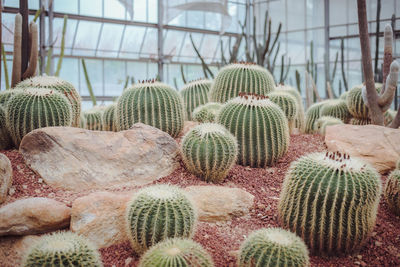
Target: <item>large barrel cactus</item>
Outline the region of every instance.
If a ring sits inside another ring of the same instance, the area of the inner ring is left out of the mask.
[[[115,110],[116,104],[114,103],[110,105],[106,107],[105,107],[104,111],[102,115],[102,130],[105,131],[118,131],[116,130],[115,119]]]
[[[276,104],[282,109],[285,114],[286,118],[287,118],[290,132],[295,128],[295,119],[296,119],[299,108],[297,102],[297,101],[293,95],[287,92],[281,91],[274,91],[270,93],[269,92],[268,96],[270,100]]]
[[[187,267],[191,266],[202,267],[214,267],[213,261],[211,257],[207,251],[199,244],[189,239],[173,238],[159,243],[150,248],[142,257],[139,264],[139,267]]]
[[[58,77],[52,76],[37,76],[30,78],[26,79],[17,84],[16,88],[22,88],[22,89],[31,87],[32,88],[41,88],[53,90],[58,91],[66,97],[70,103],[72,107],[72,122],[71,126],[75,127],[79,127],[79,123],[81,111],[81,98],[79,94],[75,88],[72,84]]]
[[[281,108],[264,96],[243,94],[241,93],[238,97],[231,100],[226,103],[220,113],[218,118],[218,122],[226,127],[237,139],[239,147],[238,164],[247,166],[264,168],[273,164],[287,152],[289,144],[289,130],[287,120]]]
[[[299,131],[303,133],[305,130],[305,113],[304,109],[303,100],[299,91],[292,87],[291,86],[279,84],[275,87],[276,91],[280,91],[289,93],[296,98],[297,104],[297,115],[295,119],[295,123],[294,127],[298,129],[299,129]]]
[[[21,90],[8,100],[6,108],[6,125],[10,135],[15,145],[18,147],[23,137],[32,130],[44,127],[57,126],[70,126],[72,121],[72,113],[71,106],[66,97],[54,90],[44,89],[28,88],[24,90]]]
[[[400,169],[395,169],[397,170],[392,171],[389,176],[386,182],[386,184],[384,192],[385,198],[389,208],[395,215],[400,216]]]
[[[330,116],[339,119],[345,123],[348,123],[351,117],[351,115],[348,109],[345,101],[337,99],[332,99],[334,100],[327,100],[323,105],[320,110],[320,116]]]
[[[314,125],[314,131],[319,133],[324,136],[325,136],[326,128],[327,126],[339,124],[343,124],[343,121],[337,118],[329,116],[323,116],[318,119],[317,120]]]
[[[173,137],[177,137],[183,129],[184,118],[183,111],[183,104],[180,95],[171,87],[163,83],[153,81],[149,81],[141,84],[136,84],[132,87],[125,90],[118,100],[115,112],[116,114],[116,125],[118,131],[129,129],[134,124],[140,122],[157,128],[168,133]]]
[[[192,117],[193,120],[201,123],[214,122],[215,122],[218,115],[223,106],[222,104],[214,102],[210,102],[208,103],[200,106],[193,110]]]
[[[304,267],[309,266],[309,256],[308,250],[302,239],[291,232],[278,228],[267,228],[257,230],[251,233],[247,239],[242,244],[240,248],[238,263],[238,267],[285,267],[289,266],[294,267]]]
[[[278,207],[279,218],[282,226],[298,234],[305,242],[311,251],[329,254],[348,253],[361,247],[374,228],[381,191],[380,177],[376,170],[357,158],[352,158],[345,154],[328,152],[314,153],[304,156],[292,163],[287,173],[283,184]]]
[[[181,150],[183,160],[189,172],[190,172],[206,181],[217,182],[222,182],[236,161],[238,152],[236,139],[224,126],[213,123],[205,123],[197,126],[187,133],[182,140]]]
[[[6,117],[5,110],[0,104],[0,150],[3,150],[11,147],[13,143],[11,138],[8,132],[6,125]]]
[[[57,232],[55,233],[41,236],[39,240],[33,244],[27,252],[21,266],[26,267],[57,267],[64,266],[87,267],[99,267],[103,266],[100,255],[96,248],[86,239],[72,232]]]
[[[182,88],[181,93],[184,102],[186,113],[186,120],[192,120],[192,113],[194,109],[201,105],[205,105],[208,101],[208,97],[209,91],[211,87],[212,81],[207,79],[196,80],[188,83]]]
[[[5,108],[6,105],[9,99],[18,92],[21,90],[14,89],[10,89],[8,90],[0,91],[0,106],[3,106]]]
[[[237,97],[240,92],[245,93],[251,93],[261,95],[266,95],[274,90],[275,84],[272,76],[269,71],[262,67],[253,63],[235,63],[223,67],[218,73],[214,81],[210,91],[210,100],[216,102],[224,103],[233,98]]]
[[[340,99],[344,101],[348,100],[347,99],[347,96],[349,91],[346,91],[342,93],[339,98]]]
[[[315,103],[309,107],[306,113],[305,118],[305,132],[309,134],[315,133],[314,132],[314,125],[316,121],[320,116],[320,111],[322,107],[325,103],[325,101],[320,102],[316,103]]]
[[[358,119],[361,120],[366,121],[366,119],[369,119],[369,113],[368,108],[365,104],[362,95],[362,89],[363,85],[359,85],[354,87],[348,92],[346,99],[346,103],[349,111],[353,117]],[[376,83],[375,84],[375,85],[377,92],[380,92],[382,84]]]
[[[144,252],[150,247],[161,241],[170,238],[179,237],[188,238],[192,236],[194,230],[196,219],[196,214],[193,205],[179,187],[167,185],[154,185],[143,189],[134,195],[132,199],[128,204],[125,219],[127,227],[127,234],[133,249],[140,254]]]
[[[84,122],[84,128],[90,130],[95,130],[99,131],[103,130],[103,114],[105,110],[105,106],[96,106],[92,108],[83,112]]]

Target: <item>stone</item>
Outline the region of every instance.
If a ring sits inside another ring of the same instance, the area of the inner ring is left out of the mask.
[[[0,154],[0,204],[4,202],[5,201],[10,187],[11,187],[12,183],[12,168],[11,163],[7,156],[1,153]]]
[[[22,262],[24,258],[27,251],[30,247],[35,242],[39,240],[39,236],[33,235],[27,235],[25,236],[9,236],[0,238],[0,262],[2,267],[9,267],[22,266]]]
[[[205,186],[190,186],[185,189],[189,196],[193,201],[198,211],[198,220],[205,222],[213,222],[230,220],[235,217],[239,217],[248,214],[250,209],[253,205],[254,196],[242,189],[210,185]]]
[[[345,124],[343,125],[338,125],[328,126],[326,130],[325,141],[329,151],[335,151],[344,152],[353,157],[358,157],[369,163],[381,173],[385,173],[395,168],[396,161],[400,158],[400,130],[376,125],[366,125],[362,126]]]
[[[52,199],[40,197],[35,197],[31,198],[21,199],[5,205],[0,208],[0,236],[13,235],[23,235],[43,233],[65,228],[69,226],[70,220],[71,209],[65,205],[65,204]]]
[[[120,188],[126,186],[138,186],[146,184],[170,174],[179,164],[179,147],[175,140],[165,132],[148,125],[138,123],[133,125],[131,129],[119,132],[95,131],[69,127],[50,127],[38,129],[31,132],[24,137],[19,149],[27,164],[42,177],[45,182],[52,187],[78,192],[90,189]]]

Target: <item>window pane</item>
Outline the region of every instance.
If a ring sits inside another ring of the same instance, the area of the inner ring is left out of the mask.
[[[86,59],[85,61],[88,74],[93,90],[94,94],[99,96],[103,95],[103,73],[102,66],[103,68],[102,60],[98,60]],[[90,96],[87,86],[82,66],[81,64],[80,71],[80,94],[83,96]]]
[[[100,56],[117,57],[119,48],[120,46],[122,34],[124,27],[123,25],[113,24],[104,24],[101,36],[99,43],[97,55]]]
[[[121,61],[104,60],[104,79],[105,95],[108,96],[118,96],[122,94],[124,84],[126,76],[125,69],[125,62]]]

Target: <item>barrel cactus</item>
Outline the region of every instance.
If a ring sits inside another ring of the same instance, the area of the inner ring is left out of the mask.
[[[154,185],[143,189],[134,196],[128,204],[125,217],[127,228],[127,235],[130,241],[132,248],[139,254],[145,252],[148,248],[165,239],[177,237],[189,238],[193,235],[196,219],[196,214],[193,205],[185,195],[183,191],[178,187],[169,185]]]
[[[268,96],[270,100],[276,104],[282,109],[285,114],[286,118],[287,118],[290,132],[292,132],[293,128],[295,128],[295,120],[297,116],[298,110],[298,106],[297,101],[293,95],[289,93],[281,91],[274,91],[270,93],[269,92]]]
[[[0,104],[0,150],[3,150],[11,147],[13,143],[6,127],[6,117],[5,110]]]
[[[84,122],[85,122],[84,127],[84,129],[101,131],[103,128],[103,114],[105,110],[105,107],[101,106],[96,106],[92,108],[83,112]]]
[[[183,111],[183,104],[180,95],[171,87],[163,83],[154,81],[149,81],[142,83],[133,85],[132,87],[125,90],[118,100],[115,111],[116,115],[116,127],[118,131],[129,129],[133,124],[140,122],[157,128],[168,133],[173,137],[177,137],[183,129],[184,118]]]
[[[102,130],[105,131],[116,131],[115,118],[115,110],[116,104],[114,103],[110,105],[106,107],[105,107],[104,111],[102,115]]]
[[[278,210],[280,221],[283,227],[287,228],[296,233],[305,241],[311,251],[329,254],[342,253],[348,253],[361,247],[374,228],[381,191],[380,177],[376,170],[360,160],[338,152],[324,152],[305,155],[291,164],[290,168],[285,177],[278,206]]]
[[[6,125],[10,135],[15,145],[18,147],[23,137],[32,130],[44,127],[57,126],[70,126],[72,121],[72,113],[71,106],[66,97],[54,90],[44,89],[28,88],[18,92],[12,97],[8,101],[6,108]]]
[[[339,98],[340,99],[344,101],[346,101],[347,97],[349,91],[346,91],[342,93]]]
[[[363,119],[365,119],[364,120],[369,118],[369,112],[367,107],[364,102],[362,95],[362,89],[363,85],[359,85],[354,87],[348,92],[346,99],[346,103],[349,111],[354,118]],[[380,92],[381,88],[381,84],[376,83],[375,86],[378,92]]]
[[[300,133],[305,131],[305,114],[302,96],[301,95],[298,90],[290,86],[281,84],[276,86],[276,91],[280,91],[289,93],[296,98],[297,104],[297,115],[295,119],[295,122],[294,127],[298,129],[299,129]]]
[[[400,216],[400,169],[395,169],[397,170],[392,171],[389,176],[386,182],[386,185],[384,191],[385,198],[389,208],[395,215]]]
[[[67,98],[70,103],[72,107],[72,122],[71,126],[75,127],[79,127],[79,123],[81,111],[81,98],[79,94],[75,88],[72,84],[58,77],[52,76],[37,76],[30,78],[26,79],[17,84],[16,88],[22,88],[22,89],[31,87],[34,88],[40,88],[54,90],[61,93]]]
[[[366,125],[371,124],[371,119],[367,118],[361,119],[363,118],[351,118],[351,119],[349,123],[349,124],[356,125]]]
[[[327,126],[339,124],[343,124],[343,121],[337,118],[329,116],[323,116],[318,119],[317,120],[314,125],[314,131],[319,133],[324,136],[325,136],[326,128]]]
[[[339,119],[345,123],[348,123],[351,117],[351,115],[348,109],[345,101],[338,99],[332,99],[334,100],[329,100],[325,101],[323,106],[321,107],[320,112],[320,116],[329,116],[334,117]]]
[[[200,106],[195,109],[194,110],[192,114],[192,119],[195,121],[202,123],[210,122],[215,122],[218,115],[223,106],[222,104],[214,102],[210,102],[208,103]]]
[[[208,101],[208,97],[209,91],[211,87],[212,81],[207,79],[196,80],[188,83],[182,88],[181,93],[184,102],[186,113],[186,120],[192,120],[192,114],[193,110],[199,106],[206,104]]]
[[[325,103],[325,101],[320,102],[316,103],[315,103],[309,107],[306,113],[305,118],[305,132],[309,134],[315,133],[314,132],[314,125],[316,121],[320,116],[320,111],[322,107]]]
[[[238,152],[236,139],[224,126],[213,123],[205,123],[197,126],[188,132],[183,138],[181,147],[182,157],[188,171],[208,182],[222,182],[236,161]]]
[[[142,257],[139,264],[139,267],[152,267],[156,266],[169,267],[191,266],[204,267],[213,267],[214,265],[213,261],[211,257],[207,251],[199,244],[189,239],[173,238],[159,243],[150,248]]]
[[[240,248],[238,263],[238,267],[284,267],[288,266],[297,267],[304,267],[309,266],[309,255],[307,247],[301,238],[293,233],[280,228],[266,228],[253,231],[246,240],[242,244]]]
[[[99,267],[103,266],[100,255],[96,248],[87,240],[81,236],[71,232],[58,232],[42,236],[41,236],[39,240],[33,244],[28,250],[23,261],[22,266],[27,267],[54,267],[65,266],[88,267]]]
[[[262,95],[266,95],[274,90],[275,83],[272,76],[269,71],[262,67],[253,63],[236,63],[225,66],[219,71],[214,81],[210,91],[210,100],[216,102],[224,103],[233,98],[237,97],[240,92],[245,93]]]
[[[18,92],[21,90],[13,89],[8,89],[10,90],[5,90],[0,92],[0,106],[3,106],[5,108],[6,105],[9,99]]]
[[[289,130],[287,120],[281,108],[266,97],[253,94],[246,94],[240,93],[238,97],[228,101],[220,112],[218,119],[218,123],[224,125],[237,139],[239,147],[238,164],[245,166],[258,167],[262,168],[272,165],[287,152],[289,144]]]

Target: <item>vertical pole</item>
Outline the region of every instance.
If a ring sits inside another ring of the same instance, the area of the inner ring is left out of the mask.
[[[53,51],[52,52],[51,54],[50,67],[50,75],[53,75],[53,57],[54,53],[53,42],[53,17],[54,19],[53,10],[53,1],[51,0],[49,2],[48,10],[49,24],[49,37],[48,44],[49,50]]]
[[[158,0],[158,26],[157,24],[158,32],[158,74],[160,81],[163,81],[163,0]]]
[[[45,55],[45,48],[46,50],[45,37],[45,0],[40,0],[40,9],[41,9],[39,25],[40,29],[40,37],[39,41],[40,47],[39,53],[40,59],[40,74],[43,74],[45,71],[45,60],[46,62]]]
[[[329,0],[325,0],[324,3],[324,15],[325,19],[324,23],[325,33],[325,73],[326,83],[331,82],[330,79],[330,49],[329,38],[330,34],[329,19]],[[327,99],[329,95],[328,91],[328,88],[326,86],[325,95]],[[333,86],[333,84],[330,85]]]
[[[250,18],[251,13],[250,11],[250,7],[251,5],[250,0],[246,0],[246,22],[245,20],[246,26],[246,33],[245,35],[246,41],[249,46],[249,53],[251,56],[251,52],[250,50],[252,46],[250,44],[251,39],[250,36],[251,28],[251,24],[252,20]],[[256,34],[255,32],[254,34]]]

